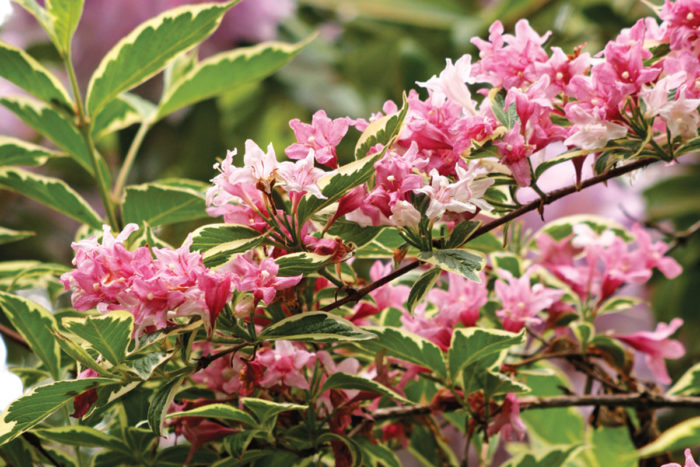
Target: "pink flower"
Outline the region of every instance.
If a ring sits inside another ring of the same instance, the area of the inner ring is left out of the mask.
[[[695,461],[692,456],[692,453],[690,449],[685,449],[684,453],[685,457],[685,462],[683,466],[677,463],[667,463],[662,465],[661,467],[700,467]]]
[[[272,302],[278,290],[289,288],[299,283],[303,275],[287,277],[278,277],[279,266],[270,258],[265,258],[258,264],[251,260],[245,255],[238,255],[235,259],[222,268],[234,273],[233,284],[236,289],[241,292],[253,292],[255,304],[261,300],[267,305]]]
[[[622,138],[627,134],[627,128],[622,125],[608,121],[603,120],[581,106],[576,104],[566,106],[566,117],[573,123],[571,135],[563,142],[568,146],[573,146],[590,151],[594,151],[603,148],[611,140]]]
[[[669,257],[665,257],[664,254],[669,248],[667,244],[663,242],[652,242],[651,237],[639,224],[635,224],[632,229],[638,247],[646,258],[646,267],[651,269],[655,267],[659,269],[667,278],[672,279],[678,276],[682,272],[682,268],[675,259]]]
[[[294,163],[288,161],[280,163],[277,172],[278,178],[283,181],[285,190],[289,193],[294,205],[295,209],[299,201],[304,194],[309,193],[320,199],[327,199],[322,193],[318,185],[318,181],[327,174],[324,171],[314,167],[315,158],[313,150],[309,150],[307,156]]]
[[[471,94],[465,83],[472,84],[476,82],[471,76],[471,55],[464,55],[453,64],[450,59],[446,59],[446,67],[441,72],[439,76],[434,76],[425,82],[417,82],[418,85],[430,90],[438,101],[448,99],[460,105],[466,110],[468,114],[474,115],[477,113],[475,109],[475,102],[471,99]]]
[[[488,302],[488,292],[486,288],[485,276],[481,272],[481,283],[468,280],[459,274],[447,273],[448,285],[446,290],[435,288],[430,291],[427,296],[427,300],[438,307],[439,313],[451,316],[454,323],[460,322],[467,327],[475,325],[479,317],[480,309]]]
[[[526,432],[526,427],[520,416],[520,412],[519,403],[514,393],[508,393],[499,412],[494,419],[492,423],[487,430],[488,435],[491,436],[497,433],[501,432],[501,438],[505,441],[509,441],[513,439],[515,434],[515,439],[522,439]]]
[[[272,186],[276,177],[277,160],[272,143],[269,144],[265,153],[256,143],[249,139],[245,141],[244,169],[248,170],[250,180],[257,188],[270,195]]]
[[[493,184],[493,180],[486,178],[476,180],[476,165],[473,165],[470,169],[466,170],[460,167],[456,167],[458,180],[453,183],[446,177],[439,174],[435,169],[431,170],[431,184],[415,190],[414,192],[427,194],[430,198],[430,204],[426,212],[427,218],[437,219],[447,211],[457,213],[469,212],[474,214],[479,208],[488,211],[492,208],[487,202],[482,199],[488,187]]]
[[[549,289],[539,282],[533,286],[529,282],[533,269],[529,270],[519,278],[515,278],[509,271],[501,269],[497,273],[507,281],[505,282],[499,279],[495,284],[495,291],[503,307],[496,314],[501,318],[503,327],[506,331],[519,332],[526,323],[537,323],[542,321],[536,315],[561,299],[564,294],[561,290]]]
[[[630,346],[639,351],[646,354],[646,360],[647,364],[659,382],[663,384],[670,384],[671,380],[667,372],[664,359],[674,359],[681,358],[685,353],[685,348],[679,341],[668,338],[679,328],[684,324],[682,318],[674,318],[669,324],[659,323],[655,331],[641,331],[627,335],[614,335],[617,339],[621,340]]]
[[[259,352],[256,360],[266,367],[265,372],[263,377],[260,381],[260,385],[267,388],[279,384],[284,384],[290,387],[294,387],[302,389],[309,389],[309,384],[302,372],[304,368],[313,365],[316,355],[296,347],[291,341],[279,340],[275,342],[275,349],[266,349]]]
[[[337,167],[336,147],[348,131],[349,126],[353,124],[353,120],[347,117],[331,120],[322,109],[313,115],[311,124],[302,123],[299,119],[293,119],[288,123],[294,132],[298,142],[293,144],[286,148],[285,152],[290,159],[302,159],[307,156],[310,150],[314,150],[316,159],[319,163],[333,168]]]
[[[402,328],[434,343],[444,351],[448,351],[454,327],[458,321],[458,317],[439,311],[432,316],[426,315],[426,305],[422,304],[416,307],[412,315],[405,311],[401,318]]]
[[[663,19],[667,29],[671,47],[673,50],[686,49],[692,50],[695,46],[699,37],[700,19],[700,2],[697,0],[675,0],[677,1],[666,0],[659,13],[660,18]]]

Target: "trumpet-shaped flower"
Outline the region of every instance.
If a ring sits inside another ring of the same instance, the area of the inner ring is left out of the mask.
[[[287,277],[278,277],[279,267],[272,258],[265,258],[259,264],[249,258],[245,255],[239,255],[231,262],[225,266],[225,269],[234,273],[233,284],[236,290],[243,292],[252,292],[254,297],[254,302],[257,303],[261,300],[267,305],[271,303],[275,296],[278,290],[289,288],[299,283],[303,275]]]
[[[314,151],[316,159],[319,163],[333,168],[337,167],[336,147],[343,138],[354,121],[347,117],[331,120],[322,109],[313,115],[311,124],[302,123],[299,119],[293,119],[289,123],[298,141],[286,148],[285,152],[290,159],[304,159],[308,154],[310,149]]]
[[[647,364],[659,382],[663,384],[669,384],[671,380],[666,369],[665,363],[664,359],[674,359],[681,358],[685,353],[685,349],[682,343],[669,337],[679,329],[683,324],[683,320],[679,318],[675,318],[668,324],[659,322],[655,331],[641,331],[626,335],[613,335],[618,339],[624,342],[633,348],[645,354]]]
[[[477,113],[475,109],[475,104],[471,97],[471,93],[465,83],[473,84],[477,81],[471,76],[471,55],[464,55],[453,64],[450,59],[446,59],[446,67],[440,72],[439,76],[434,76],[425,82],[417,82],[417,84],[432,91],[434,97],[439,101],[448,99],[460,105],[468,114],[473,115]]]
[[[457,166],[457,181],[453,182],[448,178],[439,174],[437,170],[431,170],[431,184],[413,191],[426,194],[430,197],[430,203],[426,213],[427,218],[437,219],[447,211],[458,213],[468,212],[475,213],[479,208],[488,211],[492,208],[487,202],[482,199],[488,187],[492,185],[493,180],[489,179],[476,180],[475,166],[467,170]]]
[[[259,352],[256,360],[265,367],[265,373],[260,381],[260,385],[267,388],[279,384],[302,389],[309,389],[309,384],[303,373],[304,368],[312,365],[315,361],[316,355],[298,347],[290,341],[279,340],[275,342],[275,349],[267,349]]]
[[[495,284],[495,292],[501,302],[502,308],[496,313],[502,321],[503,328],[508,331],[517,332],[521,330],[525,324],[542,322],[537,316],[537,313],[546,309],[562,298],[564,292],[560,290],[550,289],[539,283],[531,286],[530,281],[532,270],[528,271],[519,278],[514,277],[509,271],[500,269],[498,273],[505,281],[498,279]]]

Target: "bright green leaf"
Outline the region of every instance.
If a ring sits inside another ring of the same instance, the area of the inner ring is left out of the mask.
[[[456,329],[453,334],[448,356],[450,376],[455,380],[462,369],[473,364],[480,362],[491,355],[498,354],[514,346],[521,345],[525,342],[525,334],[524,330],[517,334],[502,330],[472,327],[464,329]]]
[[[295,340],[321,342],[353,341],[371,339],[375,338],[372,334],[361,329],[349,321],[329,313],[321,312],[307,312],[291,316],[283,319],[274,324],[263,329],[258,335],[262,340]]]
[[[114,384],[115,380],[100,378],[85,378],[85,379],[61,381],[42,386],[36,387],[14,402],[4,412],[0,421],[0,445],[10,441],[39,423],[44,419],[67,403],[72,401],[75,397],[89,390],[108,384]]]
[[[41,306],[25,298],[5,292],[0,292],[0,306],[3,310],[5,315],[17,331],[26,341],[36,355],[45,365],[55,380],[60,379],[60,353],[58,344],[52,332],[56,332],[57,328],[56,320],[51,313]]]
[[[26,142],[22,140],[6,136],[0,136],[0,166],[12,165],[27,166],[36,166],[43,165],[48,158],[63,156],[64,154]]]
[[[275,260],[279,267],[278,276],[295,276],[301,274],[311,274],[316,272],[323,266],[329,262],[332,256],[328,256],[305,252],[298,252],[281,256]]]
[[[0,103],[14,113],[27,124],[43,135],[50,139],[86,170],[90,175],[94,174],[90,152],[78,130],[70,121],[51,108],[45,105],[25,97],[0,97]]]
[[[170,10],[140,25],[115,45],[104,57],[91,78],[88,88],[86,101],[89,115],[96,115],[107,102],[119,94],[138,85],[162,70],[173,59],[179,54],[193,47],[206,38],[216,29],[224,13],[237,2],[223,3],[209,3],[184,6]]]
[[[71,112],[73,105],[71,99],[59,80],[38,62],[25,52],[8,44],[0,42],[0,62],[2,66],[0,70],[0,75],[23,89],[34,96],[50,105]]]
[[[16,168],[0,168],[0,187],[14,191],[33,199],[93,228],[98,229],[102,228],[103,222],[97,214],[80,195],[60,179],[42,176]]]
[[[191,251],[199,251],[203,253],[203,259],[205,264],[209,267],[214,267],[225,263],[232,259],[234,254],[247,251],[257,246],[264,240],[264,236],[257,231],[247,226],[232,224],[209,224],[196,229],[193,233],[192,240]]]
[[[253,427],[259,424],[246,412],[231,405],[220,403],[213,403],[182,412],[169,413],[165,418],[182,417],[205,417],[216,418],[226,420],[231,420],[245,424]]]
[[[161,118],[180,108],[234,89],[238,85],[262,79],[271,74],[291,60],[310,40],[294,44],[276,42],[261,43],[251,47],[244,47],[216,54],[194,65],[191,69],[169,85],[165,91],[160,103],[157,118]]]
[[[147,418],[149,426],[156,436],[161,436],[162,423],[166,413],[178,390],[183,380],[182,376],[178,376],[160,385],[153,396],[148,411]]]
[[[641,458],[649,457],[667,452],[696,447],[700,445],[700,417],[694,417],[683,421],[666,430],[656,439],[637,451],[636,457]]]
[[[485,263],[485,259],[480,253],[459,249],[446,249],[442,250],[435,250],[428,252],[422,252],[418,255],[418,259],[427,262],[447,271],[461,275],[475,282],[480,282],[480,277],[478,273],[483,267]]]
[[[308,406],[299,404],[274,402],[257,398],[247,397],[242,397],[240,400],[246,410],[251,411],[260,424],[263,424],[270,419],[280,413],[292,410],[298,410],[303,411],[307,410]]]
[[[69,56],[71,40],[79,22],[83,11],[83,6],[84,0],[45,0],[46,10],[49,14],[52,20],[52,27],[57,47],[62,52],[65,57]]]
[[[125,358],[127,349],[130,343],[134,327],[134,318],[131,313],[121,310],[116,310],[100,316],[88,316],[84,318],[76,318],[64,319],[63,323],[69,331],[86,341],[88,345],[100,353],[103,357],[114,365],[121,363]]]
[[[73,426],[63,426],[40,429],[33,431],[37,436],[51,442],[57,443],[61,445],[73,445],[89,447],[104,447],[112,449],[119,449],[126,450],[127,448],[120,439],[96,429],[88,426],[83,426],[75,425]]]
[[[668,395],[679,396],[691,396],[700,395],[700,363],[697,363],[689,368],[667,392]]]
[[[390,356],[431,369],[443,377],[447,374],[443,353],[436,345],[424,338],[412,333],[397,328],[385,327],[366,327],[365,329],[376,335],[378,339],[365,342],[362,343],[362,348],[372,352],[377,352],[385,348],[388,356]]]
[[[123,207],[123,217],[125,223],[138,223],[146,222],[152,227],[198,219],[207,217],[205,199],[203,193],[186,188],[180,188],[165,186],[157,182],[127,187]]]
[[[408,106],[404,95],[402,107],[396,112],[383,117],[370,123],[357,141],[355,151],[355,159],[360,160],[364,158],[372,147],[378,144],[386,146],[400,133],[401,127],[408,111]]]
[[[322,386],[321,392],[332,389],[353,389],[382,395],[393,399],[404,404],[412,404],[410,401],[389,388],[376,381],[371,380],[358,376],[339,372],[331,375]]]
[[[426,295],[434,286],[442,271],[440,268],[432,268],[424,273],[415,281],[410,290],[409,296],[406,304],[408,311],[412,313],[416,305],[421,302]]]

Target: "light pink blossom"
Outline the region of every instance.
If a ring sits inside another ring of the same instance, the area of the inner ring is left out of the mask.
[[[306,157],[295,162],[286,161],[279,164],[277,171],[277,176],[283,182],[285,191],[289,193],[295,207],[297,206],[299,201],[304,194],[309,193],[320,199],[326,199],[327,197],[323,195],[318,185],[318,181],[327,173],[322,170],[314,166],[315,158],[314,151],[310,149]]]
[[[245,255],[238,255],[235,259],[220,269],[232,272],[234,273],[233,282],[235,289],[241,292],[252,292],[256,303],[262,300],[267,306],[272,302],[278,290],[289,288],[299,283],[303,275],[287,277],[281,277],[277,275],[279,267],[272,258],[264,258],[259,264],[249,258]]]
[[[674,318],[669,324],[659,323],[655,331],[641,331],[627,335],[613,335],[618,339],[624,342],[635,349],[645,354],[647,364],[658,381],[663,384],[670,384],[671,380],[666,369],[664,360],[681,358],[685,353],[685,349],[682,343],[669,337],[679,329],[683,324],[682,318]]]
[[[533,271],[529,270],[519,278],[514,277],[509,271],[500,269],[497,274],[505,280],[498,279],[495,284],[495,292],[501,302],[502,308],[496,313],[502,321],[503,328],[508,331],[517,332],[521,330],[523,326],[529,323],[538,323],[542,320],[537,317],[538,313],[546,309],[562,298],[564,291],[547,288],[541,282],[531,286],[530,277]]]
[[[683,466],[677,463],[667,463],[662,465],[661,467],[700,467],[693,458],[692,453],[690,449],[685,449],[684,454],[685,458],[685,462]]]
[[[438,100],[448,99],[462,106],[468,114],[473,115],[477,113],[475,109],[475,102],[471,99],[471,94],[465,83],[473,84],[477,81],[471,76],[471,55],[464,55],[453,64],[450,59],[446,59],[446,67],[440,72],[439,76],[434,76],[425,82],[417,82],[418,85],[430,90]]]
[[[310,149],[314,151],[316,159],[319,163],[333,168],[337,167],[336,147],[343,138],[354,121],[346,117],[331,120],[322,109],[313,115],[311,124],[302,123],[299,119],[293,119],[289,123],[298,141],[286,148],[285,152],[289,158],[296,160],[306,158]]]
[[[268,388],[278,384],[283,384],[290,387],[294,387],[302,389],[309,389],[309,384],[303,373],[304,368],[311,366],[315,362],[316,355],[300,348],[290,341],[282,340],[275,341],[275,349],[265,349],[257,353],[256,360],[265,367],[265,372],[259,383],[263,387]]]

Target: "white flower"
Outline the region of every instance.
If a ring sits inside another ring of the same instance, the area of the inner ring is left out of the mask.
[[[436,219],[447,211],[458,213],[468,212],[473,213],[479,208],[483,210],[490,210],[491,206],[482,198],[488,187],[492,185],[493,180],[489,179],[476,180],[475,165],[466,170],[458,166],[456,170],[458,180],[453,183],[446,177],[439,174],[436,169],[431,170],[431,184],[414,191],[426,194],[432,199],[426,213],[427,218]]]
[[[471,55],[464,55],[453,64],[450,59],[446,59],[446,66],[439,76],[434,76],[425,82],[417,82],[418,85],[427,89],[433,92],[436,99],[443,100],[446,98],[459,104],[471,115],[476,115],[476,111],[474,107],[474,102],[471,98],[471,94],[465,83],[472,84],[476,82],[471,76]]]
[[[607,121],[602,120],[577,106],[572,106],[570,110],[567,110],[567,116],[572,122],[577,131],[566,139],[564,143],[569,146],[575,146],[585,150],[592,151],[605,147],[608,141],[621,138],[625,136],[627,132],[627,127]]]
[[[403,200],[399,201],[391,207],[392,214],[389,218],[394,225],[398,227],[417,227],[421,219],[421,214],[410,202]]]

